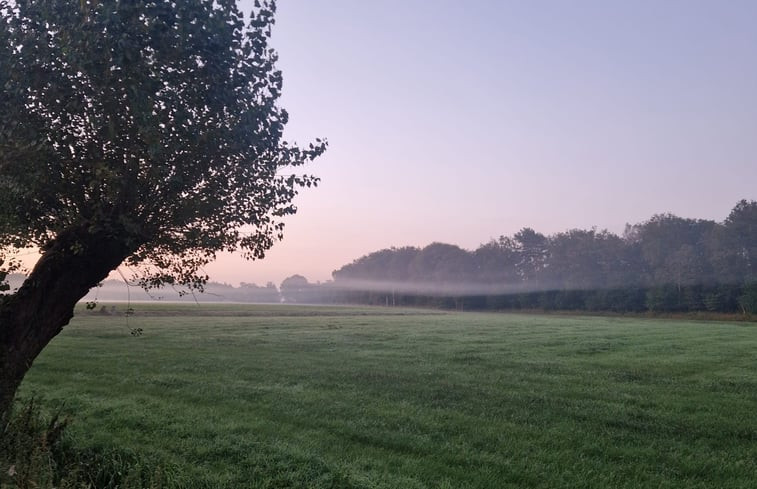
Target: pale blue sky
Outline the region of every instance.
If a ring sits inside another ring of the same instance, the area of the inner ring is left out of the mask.
[[[636,223],[662,212],[722,221],[739,198],[757,199],[757,1],[444,1],[280,0],[272,44],[279,52],[285,84],[282,104],[291,114],[288,138],[303,143],[322,135],[331,141],[327,154],[306,170],[322,177],[322,186],[302,193],[298,215],[288,220],[285,239],[261,262],[249,263],[227,256],[208,269],[213,280],[279,283],[286,276],[300,272],[312,281],[329,279],[332,270],[368,252],[395,245],[423,246],[437,240],[471,248],[502,234],[513,234],[526,225],[545,233],[596,226],[620,233],[626,222]],[[242,1],[245,12],[252,1]]]

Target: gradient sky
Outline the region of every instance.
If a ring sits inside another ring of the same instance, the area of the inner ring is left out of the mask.
[[[365,254],[385,247],[449,242],[471,249],[503,234],[511,235],[526,225],[546,234],[577,228],[595,227],[621,233],[626,223],[638,223],[660,212],[722,221],[740,198],[757,200],[757,1],[576,1],[280,0],[272,44],[278,50],[285,83],[281,104],[291,115],[287,139],[303,143],[326,136],[331,148],[306,170],[323,178],[318,189],[305,189],[298,198],[299,213],[288,220],[284,238],[262,262],[248,262],[226,255],[207,269],[214,281],[264,283],[300,273],[312,282],[328,280],[333,270]],[[239,2],[249,12],[252,0]]]

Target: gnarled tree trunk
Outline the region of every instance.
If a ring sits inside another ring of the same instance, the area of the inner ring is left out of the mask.
[[[42,350],[69,322],[73,316],[75,304],[122,262],[133,250],[124,243],[125,239],[102,233],[98,234],[79,229],[62,232],[45,251],[27,279],[17,292],[4,298],[0,306],[0,419],[7,414],[18,387],[35,359]]]

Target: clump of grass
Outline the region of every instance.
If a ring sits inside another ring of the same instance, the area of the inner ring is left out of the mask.
[[[4,487],[55,487],[61,484],[61,471],[58,463],[61,457],[62,435],[69,422],[69,418],[61,417],[60,411],[48,419],[41,415],[38,403],[32,398],[8,416],[0,434],[0,484]]]
[[[144,458],[130,451],[111,448],[80,450],[66,434],[71,419],[60,409],[51,415],[44,413],[36,399],[32,398],[26,401],[18,401],[0,430],[0,487],[24,489],[62,489],[71,488],[84,489],[147,488],[156,489],[181,486],[177,471],[169,465],[146,462]]]

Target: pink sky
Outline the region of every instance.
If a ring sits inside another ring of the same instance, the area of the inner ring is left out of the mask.
[[[757,29],[757,3],[748,1],[526,2],[387,0],[381,2],[281,0],[273,40],[285,78],[283,105],[292,115],[287,137],[302,144],[320,136],[330,139],[329,152],[306,170],[323,178],[320,188],[304,190],[297,203],[301,211],[288,220],[285,237],[262,262],[244,262],[241,258],[224,256],[207,269],[214,281],[278,283],[298,272],[312,281],[329,280],[333,270],[369,252],[394,245],[424,246],[436,240],[470,248],[503,234],[511,235],[527,225],[545,233],[596,226],[620,233],[626,222],[637,223],[661,212],[721,221],[740,198],[757,199]],[[251,1],[240,2],[246,12]]]

